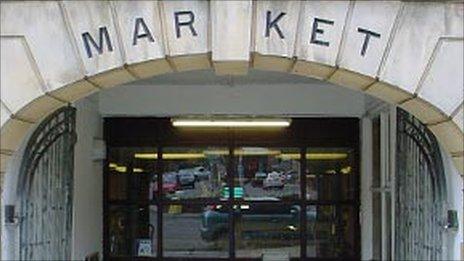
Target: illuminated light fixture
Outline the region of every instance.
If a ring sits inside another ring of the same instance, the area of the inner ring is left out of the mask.
[[[234,150],[234,154],[236,155],[243,156],[257,156],[264,155],[268,156],[273,155],[277,155],[281,154],[281,151],[279,150],[271,150],[266,148],[252,147],[242,147],[244,148]]]
[[[118,165],[115,163],[109,163],[109,168],[116,168]]]
[[[349,156],[348,155],[347,153],[307,153],[306,155],[306,159],[313,160],[334,160],[345,159]]]
[[[287,160],[292,159],[296,160],[301,158],[299,153],[282,153],[278,150],[256,149],[234,149],[234,155],[239,156],[273,156]],[[213,151],[207,151],[195,153],[188,152],[184,153],[163,153],[163,159],[168,160],[198,159],[205,158],[210,155],[227,155],[230,153],[226,150],[217,150]],[[346,159],[349,155],[346,153],[306,153],[306,159],[313,160],[335,160]],[[140,159],[157,160],[157,153],[136,153],[134,156],[135,158]]]
[[[292,225],[288,225],[287,228],[292,231],[297,231],[297,227],[296,227]]]
[[[228,155],[229,153],[229,151],[227,150],[208,150],[204,151],[204,154],[207,155]]]
[[[240,209],[246,210],[250,209],[250,206],[248,205],[240,205]]]
[[[206,158],[207,156],[214,155],[228,155],[230,151],[226,150],[207,150],[207,151],[195,153],[196,152],[190,153],[192,152],[180,153],[163,153],[162,158],[163,156],[163,159],[171,160],[180,159],[191,159]],[[137,153],[133,156],[138,159],[157,159],[158,157],[157,153]]]
[[[182,119],[172,119],[172,125],[175,127],[227,127],[250,128],[255,128],[253,127],[262,128],[279,128],[286,127],[290,126],[291,120],[287,119],[245,119],[241,120],[237,119],[212,119],[208,120]]]
[[[336,160],[345,159],[349,156],[348,155],[347,153],[307,153],[306,155],[306,159],[311,160]],[[283,153],[277,156],[281,158],[284,159],[300,159],[300,154],[298,153]]]
[[[184,159],[195,159],[204,158],[207,156],[203,153],[163,153],[162,157],[167,160]],[[157,159],[158,157],[156,153],[136,153],[133,157],[140,159]]]
[[[157,153],[136,153],[134,156],[135,158],[140,159],[157,159],[158,157],[157,158]]]
[[[351,166],[347,166],[345,167],[340,170],[342,172],[340,173],[347,174],[351,173],[352,169]]]
[[[118,166],[114,168],[115,170],[116,171],[122,173],[128,172],[127,171],[127,167],[125,166]]]
[[[133,173],[141,173],[145,171],[141,168],[133,168]]]

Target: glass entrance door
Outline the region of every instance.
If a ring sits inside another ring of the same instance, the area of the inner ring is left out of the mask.
[[[261,259],[268,256],[292,259],[309,258],[359,258],[358,183],[357,140],[334,139],[341,146],[334,146],[334,140],[326,142],[322,139],[312,145],[309,141],[317,138],[304,135],[305,128],[301,127],[280,133],[274,132],[257,135],[251,130],[219,130],[208,139],[199,131],[157,132],[154,127],[155,142],[141,138],[137,141],[116,141],[110,130],[106,130],[110,137],[105,175],[105,229],[104,244],[105,256],[109,258],[198,259]]]

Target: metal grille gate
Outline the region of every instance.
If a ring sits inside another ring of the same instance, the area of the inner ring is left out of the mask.
[[[27,144],[20,169],[19,193],[21,194],[20,253],[20,259],[25,260],[70,260],[71,245],[73,175],[74,145],[76,140],[75,127],[75,109],[71,107],[64,107],[56,111],[41,123],[32,135]]]
[[[397,145],[395,186],[396,184],[395,231],[395,259],[402,260],[435,260],[442,259],[442,250],[445,214],[446,193],[445,188],[445,180],[442,160],[438,144],[432,133],[421,123],[415,118],[403,110],[398,109],[397,126]]]

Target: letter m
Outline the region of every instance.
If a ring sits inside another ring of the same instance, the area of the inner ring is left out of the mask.
[[[106,26],[104,26],[99,28],[99,34],[98,45],[97,43],[93,37],[91,36],[89,32],[82,33],[82,37],[84,45],[88,58],[92,58],[92,52],[91,47],[92,47],[97,50],[97,51],[99,55],[103,53],[104,44],[106,41],[106,45],[109,52],[113,52],[113,49],[110,37],[107,29]]]

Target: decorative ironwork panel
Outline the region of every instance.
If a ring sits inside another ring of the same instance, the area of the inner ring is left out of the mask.
[[[71,251],[72,210],[74,152],[74,145],[76,141],[75,126],[75,109],[71,107],[64,107],[59,109],[45,119],[33,133],[27,144],[20,169],[19,193],[21,194],[20,253],[20,259],[25,260],[69,260]]]
[[[395,231],[395,259],[402,260],[435,260],[442,259],[443,253],[442,249],[445,215],[446,190],[443,164],[439,147],[434,135],[418,120],[403,110],[398,108],[397,127],[396,183]]]

